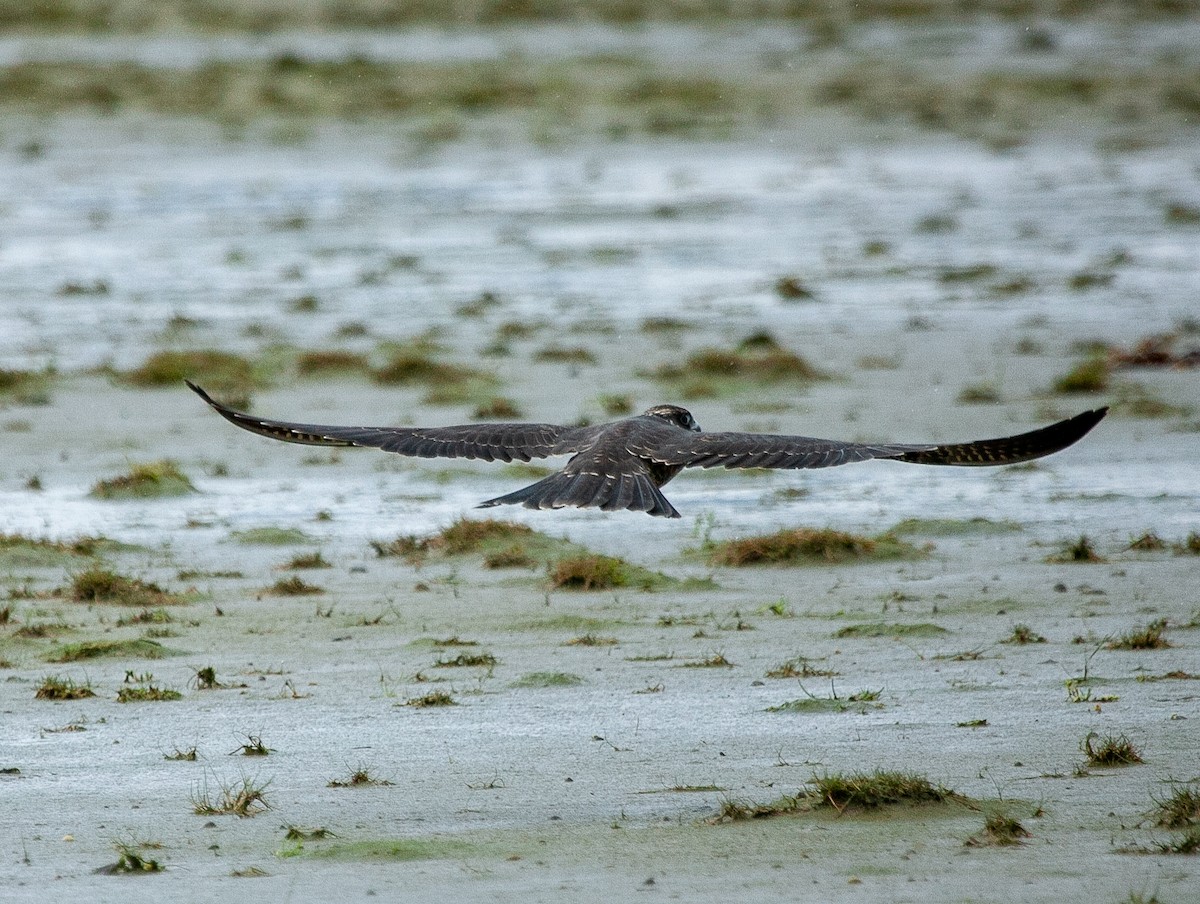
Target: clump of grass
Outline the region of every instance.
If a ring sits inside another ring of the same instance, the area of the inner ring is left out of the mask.
[[[610,646],[618,644],[618,639],[614,637],[598,635],[590,632],[585,634],[574,637],[566,641],[563,645],[570,646],[585,646],[589,647],[604,646]]]
[[[816,293],[804,283],[796,275],[785,275],[780,277],[775,281],[774,288],[777,295],[784,301],[808,301],[816,298]]]
[[[827,805],[842,813],[851,808],[868,809],[905,804],[943,803],[958,798],[956,794],[948,789],[933,784],[924,776],[910,772],[877,770],[873,772],[830,773],[813,777],[808,795],[814,806]]]
[[[0,400],[14,404],[35,406],[48,404],[50,400],[50,384],[54,374],[51,370],[39,371],[0,368]]]
[[[435,668],[482,667],[491,668],[498,664],[498,660],[491,652],[480,652],[478,653],[461,653],[452,658],[440,658],[433,664]]]
[[[972,847],[989,846],[1013,846],[1022,844],[1024,839],[1032,837],[1031,833],[1015,818],[1001,814],[992,814],[986,817],[982,831],[966,840],[963,845]]]
[[[33,537],[17,533],[0,533],[0,563],[7,567],[51,567],[68,564],[75,558],[96,556],[104,546],[115,545],[110,541],[97,537],[83,537],[70,540],[55,540]]]
[[[888,533],[871,538],[829,529],[793,528],[766,535],[745,538],[713,544],[709,552],[709,560],[714,565],[743,566],[761,564],[837,564],[853,562],[917,558],[925,554],[922,550]]]
[[[433,691],[422,696],[410,698],[405,702],[404,706],[419,708],[429,708],[451,706],[458,705],[450,693],[443,691]]]
[[[134,625],[155,625],[168,624],[174,622],[174,618],[164,607],[157,607],[153,609],[145,608],[135,614],[118,618],[116,624],[119,628]]]
[[[596,355],[586,347],[578,346],[569,347],[558,345],[549,345],[535,352],[533,356],[534,361],[553,363],[594,364],[598,361]]]
[[[230,536],[238,542],[255,545],[280,546],[312,543],[312,538],[298,528],[284,528],[267,526],[236,531]]]
[[[486,568],[493,569],[516,568],[535,568],[538,564],[538,560],[523,547],[518,544],[484,554],[483,564]]]
[[[674,581],[666,575],[631,564],[620,558],[598,554],[582,554],[563,557],[553,564],[549,573],[549,585],[551,589],[563,589],[589,591],[607,590],[625,587],[652,590],[671,585]]]
[[[899,521],[890,529],[889,534],[919,534],[937,536],[956,536],[980,534],[994,534],[1014,532],[1022,529],[1020,524],[1012,521],[997,521],[980,516],[965,519],[945,518],[909,518]]]
[[[128,577],[101,566],[96,566],[77,573],[72,577],[70,587],[71,598],[78,602],[117,604],[150,608],[183,602],[182,598],[166,591],[154,583]]]
[[[115,842],[114,846],[118,855],[117,861],[96,871],[105,874],[140,874],[160,872],[164,869],[158,860],[144,855],[142,852],[146,845],[128,842]]]
[[[161,687],[153,683],[151,674],[142,676],[132,676],[133,681],[118,689],[117,702],[121,703],[140,702],[170,702],[182,699],[182,694],[175,690]],[[131,675],[127,674],[126,681],[131,682]]]
[[[472,414],[473,419],[484,420],[517,419],[523,416],[518,405],[510,399],[499,396],[494,396],[482,402],[476,406]]]
[[[627,394],[603,394],[597,397],[597,402],[606,415],[613,416],[623,416],[631,414],[634,408],[633,398]]]
[[[344,779],[335,779],[328,782],[327,787],[338,788],[374,786],[390,786],[393,782],[376,776],[372,766],[364,764],[359,764],[349,770],[348,776]]]
[[[47,659],[51,662],[62,663],[80,661],[98,658],[126,658],[159,659],[178,654],[175,650],[171,650],[152,640],[142,638],[125,640],[89,641],[63,645],[54,649]]]
[[[463,555],[500,547],[507,549],[522,548],[525,542],[541,536],[531,528],[521,523],[496,519],[474,519],[460,518],[433,536],[424,538],[404,536],[389,542],[372,541],[371,545],[380,557],[396,556],[417,564],[431,554]]]
[[[1079,745],[1090,766],[1113,767],[1140,763],[1144,762],[1140,752],[1131,740],[1125,734],[1100,736],[1097,732],[1090,732]]]
[[[219,681],[214,667],[210,666],[198,668],[190,682],[197,690],[204,690],[221,689],[227,686]]]
[[[430,349],[421,344],[415,344],[397,349],[383,366],[374,370],[372,374],[374,380],[382,385],[401,386],[421,385],[427,388],[426,402],[430,404],[443,404],[460,403],[483,393],[488,393],[495,388],[497,381],[492,374],[472,368],[438,361],[433,357]]]
[[[42,681],[35,693],[35,699],[52,700],[76,700],[96,697],[89,681],[79,685],[71,677],[47,676]]]
[[[119,375],[124,382],[141,387],[179,387],[187,377],[196,380],[210,388],[230,396],[229,401],[242,405],[251,390],[264,384],[252,362],[236,354],[210,349],[185,351],[166,350],[153,353],[138,367]]]
[[[735,664],[727,659],[722,652],[716,651],[702,658],[681,663],[678,667],[687,668],[734,668]]]
[[[134,465],[126,474],[98,481],[91,489],[90,495],[95,498],[113,500],[158,498],[184,495],[195,492],[195,487],[190,480],[179,468],[177,464],[169,460],[161,460],[153,462]]]
[[[1157,826],[1170,829],[1181,829],[1200,825],[1200,790],[1190,784],[1181,783],[1176,785],[1169,796],[1161,799],[1155,799],[1156,808],[1151,815]]]
[[[344,350],[308,350],[300,353],[297,357],[295,366],[298,374],[302,376],[327,375],[364,374],[370,372],[370,365],[366,355]]]
[[[813,667],[805,657],[794,657],[770,669],[765,673],[765,677],[776,679],[804,678],[819,677],[834,677],[837,673],[833,670]]]
[[[1108,388],[1111,371],[1111,364],[1106,356],[1093,356],[1078,364],[1068,372],[1055,380],[1053,384],[1054,391],[1061,394],[1085,394],[1101,392]]]
[[[582,684],[583,680],[580,676],[563,672],[530,672],[510,683],[509,687],[522,689],[537,688],[570,687]]]
[[[1002,396],[998,387],[992,383],[977,383],[964,386],[955,399],[959,404],[995,404],[1002,401]]]
[[[290,570],[321,569],[333,567],[324,557],[319,549],[313,552],[300,554],[295,556],[287,563],[282,567]]]
[[[1002,643],[1020,645],[1046,643],[1046,638],[1036,632],[1026,624],[1020,623],[1013,626],[1012,632],[1009,637],[1001,641]]]
[[[241,818],[250,818],[270,808],[265,794],[270,782],[259,783],[255,778],[243,775],[240,779],[229,783],[222,783],[214,790],[210,789],[206,781],[193,791],[191,798],[194,813],[198,815],[235,815]]]
[[[1046,557],[1045,561],[1049,563],[1102,563],[1106,561],[1104,557],[1097,553],[1091,540],[1085,535],[1081,535],[1075,542],[1065,544],[1061,551]]]
[[[198,759],[198,748],[194,745],[185,748],[175,747],[171,753],[164,754],[164,759],[170,761],[180,761],[193,762]]]
[[[1200,555],[1200,532],[1192,532],[1188,534],[1184,541],[1173,545],[1173,549],[1176,554],[1183,555],[1189,554],[1194,555]]]
[[[1148,531],[1139,537],[1131,540],[1128,547],[1129,550],[1138,551],[1158,551],[1166,549],[1167,544],[1158,535],[1151,531]]]
[[[748,386],[774,385],[783,383],[806,384],[828,378],[826,374],[795,353],[784,348],[768,333],[752,335],[734,348],[705,348],[692,353],[682,363],[662,365],[652,375],[659,380],[673,385],[683,398],[693,398],[716,395],[722,391],[737,391]]]
[[[871,810],[889,806],[934,804],[962,800],[954,791],[933,784],[920,774],[896,771],[877,770],[873,772],[830,773],[820,776],[814,775],[806,788],[796,795],[785,795],[768,804],[756,804],[729,800],[723,801],[719,811],[708,822],[721,823],[777,817],[830,807],[841,814],[857,810]]]
[[[935,636],[947,633],[946,629],[932,623],[916,623],[910,624],[874,622],[849,625],[834,632],[833,638],[898,637],[912,636],[923,637]]]
[[[1177,836],[1174,840],[1167,842],[1160,842],[1156,846],[1160,853],[1179,854],[1194,854],[1200,851],[1200,827],[1193,827]]]
[[[267,747],[259,736],[251,735],[247,735],[247,740],[238,746],[230,755],[235,755],[239,754],[243,756],[253,757],[258,756],[266,756],[275,751],[271,748]]]
[[[326,592],[324,588],[306,582],[297,576],[293,575],[289,577],[280,579],[263,591],[268,594],[279,596],[299,596],[318,595]]]
[[[1129,631],[1106,644],[1106,648],[1112,650],[1143,650],[1168,648],[1172,646],[1165,636],[1167,622],[1164,618],[1149,623],[1143,627]]]

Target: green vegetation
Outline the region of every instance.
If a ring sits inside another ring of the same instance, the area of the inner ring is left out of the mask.
[[[652,376],[667,385],[673,393],[684,399],[705,398],[732,394],[756,387],[787,384],[804,386],[830,377],[798,355],[784,348],[768,333],[759,333],[748,337],[732,349],[707,348],[691,353],[682,363],[662,365],[653,372]]]
[[[335,779],[328,782],[327,786],[333,788],[366,787],[371,786],[390,786],[392,782],[375,775],[373,767],[365,764],[360,764],[350,769],[348,776],[344,779]],[[449,705],[444,702],[432,705]]]
[[[1002,643],[1020,645],[1047,643],[1046,638],[1036,632],[1026,624],[1018,623],[1013,628],[1010,636],[1002,641]]]
[[[934,785],[920,774],[896,771],[876,770],[872,772],[830,773],[814,775],[806,787],[795,795],[786,795],[768,804],[757,804],[728,800],[723,802],[718,813],[708,821],[714,824],[733,822],[809,812],[829,807],[841,815],[853,812],[888,807],[936,804],[965,800],[961,796],[943,787]]]
[[[1010,521],[997,521],[984,517],[974,517],[966,519],[938,518],[910,518],[902,520],[890,529],[889,534],[912,534],[938,536],[988,535],[1021,531],[1022,527],[1018,523]]]
[[[1130,739],[1123,734],[1101,736],[1095,732],[1089,732],[1080,745],[1081,751],[1085,754],[1088,765],[1099,767],[1114,767],[1140,763],[1144,762],[1140,752]]]
[[[1167,623],[1165,619],[1158,619],[1141,628],[1131,630],[1106,644],[1106,648],[1112,650],[1144,650],[1169,648],[1171,644],[1165,637]]]
[[[51,650],[46,661],[57,663],[73,662],[101,658],[147,659],[156,660],[178,655],[179,652],[163,646],[155,641],[143,638],[138,639],[86,641],[58,646]]]
[[[343,350],[307,350],[298,354],[295,364],[296,372],[303,377],[317,376],[321,377],[353,375],[365,375],[370,373],[370,362],[366,355]]]
[[[1055,392],[1063,394],[1087,394],[1101,392],[1108,388],[1111,371],[1111,366],[1107,357],[1094,356],[1078,364],[1068,372],[1054,381],[1053,388]]]
[[[96,697],[89,681],[78,685],[70,677],[48,676],[42,680],[35,694],[35,699],[54,700],[76,700]]]
[[[313,543],[312,538],[299,528],[285,528],[268,526],[235,531],[231,535],[237,542],[256,545],[273,545],[280,546]]]
[[[1155,808],[1151,815],[1156,826],[1171,829],[1182,829],[1200,825],[1200,790],[1193,783],[1176,783],[1168,796],[1155,799]]]
[[[509,684],[510,688],[525,689],[533,689],[577,686],[583,683],[583,679],[578,675],[562,672],[528,672]]]
[[[395,349],[386,363],[372,372],[373,379],[379,384],[389,386],[423,386],[427,390],[424,398],[425,404],[454,404],[468,402],[484,403],[493,396],[498,382],[494,375],[469,367],[442,362],[435,359],[428,343],[419,342]]]
[[[78,557],[94,557],[103,549],[117,544],[99,537],[85,537],[62,541],[31,537],[21,534],[0,533],[0,566],[9,568],[30,567],[51,567],[68,565]]]
[[[1046,557],[1045,561],[1052,564],[1063,563],[1102,563],[1106,561],[1104,557],[1097,553],[1090,539],[1085,535],[1081,535],[1076,541],[1066,543],[1060,551]]]
[[[552,564],[549,574],[549,585],[551,589],[591,591],[631,588],[647,591],[652,591],[678,585],[679,581],[664,574],[631,564],[620,558],[598,554],[569,555]]]
[[[305,596],[322,594],[326,592],[324,588],[306,582],[297,576],[293,575],[288,577],[279,579],[273,584],[266,588],[263,592],[269,595],[278,596]]]
[[[210,789],[206,780],[192,792],[191,801],[194,813],[198,815],[235,815],[241,818],[249,818],[269,808],[265,792],[270,782],[260,783],[254,778],[243,775],[239,780],[227,783],[220,783],[216,789]]]
[[[1013,846],[1022,844],[1024,839],[1032,837],[1030,832],[1015,818],[1002,814],[997,813],[986,816],[983,828],[979,833],[968,838],[964,844],[971,847],[990,846]]]
[[[55,373],[51,370],[37,371],[8,369],[0,368],[0,403],[35,406],[50,404],[50,388]]]
[[[92,487],[90,494],[93,498],[116,500],[159,498],[185,495],[196,491],[195,486],[173,461],[166,460],[134,465],[127,473],[116,477],[101,480]]]
[[[817,668],[812,666],[806,657],[794,657],[770,669],[765,673],[765,677],[775,679],[805,678],[816,677],[831,677],[836,676],[837,672],[831,669]]]
[[[324,569],[332,567],[331,563],[324,558],[320,550],[316,550],[309,553],[299,554],[295,556],[287,563],[281,567],[291,570]]]
[[[832,637],[839,638],[891,637],[929,637],[941,635],[947,633],[946,629],[932,623],[920,623],[906,624],[876,622],[850,625],[835,631]]]
[[[161,687],[153,683],[127,685],[120,688],[117,695],[117,702],[123,703],[142,702],[168,702],[182,699],[182,694],[175,690]]]
[[[168,592],[154,583],[128,577],[101,566],[96,566],[77,573],[71,578],[70,597],[77,602],[113,604],[149,608],[184,603],[183,597]]]
[[[869,710],[882,708],[882,704],[878,702],[881,692],[876,690],[863,690],[843,698],[833,695],[827,698],[820,698],[810,695],[765,708],[767,712],[804,713],[838,713],[853,712],[864,713]]]
[[[443,691],[433,691],[421,696],[408,699],[404,705],[409,707],[422,708],[426,708],[452,706],[457,705],[457,701],[454,700],[450,693]]]
[[[244,407],[251,391],[265,385],[265,377],[252,361],[235,354],[212,349],[183,351],[166,350],[153,353],[139,367],[118,375],[122,381],[138,387],[182,387],[184,379],[191,379],[225,396],[227,401],[237,407]],[[0,83],[6,75],[11,79],[12,71],[0,72]]]
[[[118,854],[118,860],[107,867],[102,868],[101,872],[108,874],[139,874],[160,872],[164,869],[158,860],[144,855],[142,851],[149,845],[123,842],[115,842],[114,846]]]
[[[768,564],[811,565],[921,558],[926,552],[888,533],[871,538],[829,529],[795,528],[782,530],[772,534],[708,544],[706,550],[710,562],[715,565],[736,566]]]
[[[433,663],[434,668],[450,668],[473,667],[493,668],[498,663],[498,659],[492,654],[488,652],[463,652],[451,658],[440,658]]]

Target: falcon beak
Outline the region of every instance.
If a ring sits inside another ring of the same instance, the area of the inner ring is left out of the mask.
[[[698,423],[693,422],[693,426],[689,429],[693,432],[702,432],[702,429]]]

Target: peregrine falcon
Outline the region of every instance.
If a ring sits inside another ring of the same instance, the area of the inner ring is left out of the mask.
[[[674,405],[655,405],[640,415],[605,424],[577,427],[536,423],[486,423],[441,427],[358,427],[317,425],[264,419],[223,406],[190,380],[186,384],[226,420],[248,431],[279,440],[308,445],[373,447],[407,456],[522,461],[563,454],[572,456],[561,470],[523,489],[480,503],[479,508],[516,503],[532,509],[583,508],[640,511],[654,516],[681,517],[659,489],[686,467],[797,469],[819,468],[877,459],[932,465],[979,466],[1006,465],[1043,457],[1072,445],[1090,431],[1108,412],[1105,406],[1021,435],[953,444],[856,443],[799,436],[732,432],[703,433],[688,410]]]

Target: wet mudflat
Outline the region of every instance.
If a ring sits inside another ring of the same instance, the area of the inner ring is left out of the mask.
[[[330,100],[243,121],[130,100],[107,113],[61,98],[53,116],[7,107],[3,147],[0,532],[3,693],[4,882],[15,898],[221,899],[234,894],[429,897],[450,889],[496,898],[590,901],[619,888],[688,898],[940,900],[1185,900],[1191,884],[1197,655],[1196,312],[1200,193],[1193,127],[1167,103],[1143,130],[1095,106],[977,135],[965,124],[865,119],[850,101],[750,120],[718,99],[586,95],[589,127],[574,136],[538,83],[482,109],[446,103],[433,114],[343,118]],[[1012,433],[1104,403],[1113,413],[1080,445],[1035,465],[993,470],[927,469],[882,462],[807,474],[686,472],[666,489],[685,518],[471,508],[537,478],[537,469],[284,446],[234,431],[181,386],[184,374],[267,416],[330,423],[457,423],[475,419],[602,420],[667,400],[688,406],[703,426],[879,440],[946,441]],[[991,67],[1015,33],[993,23],[939,41],[888,25],[852,33],[874,66],[932,40],[958,66]],[[819,779],[878,770],[922,777],[953,795],[872,805],[810,793]],[[762,67],[811,42],[797,24],[721,38],[717,79],[748,91],[736,62],[749,47]],[[773,565],[729,565],[720,544],[802,528],[820,533],[816,556]],[[621,45],[645,77],[690,33],[647,28]],[[518,38],[484,32],[438,59],[458,66]],[[46,38],[5,54],[9,77],[30,58],[79,61]],[[1149,22],[1115,43],[1172,50],[1172,32]],[[401,35],[364,44],[381,66],[411,60]],[[124,37],[83,61],[102,68],[146,45]],[[1014,819],[1028,836],[988,833],[989,817]],[[1142,762],[1105,758],[1126,741]],[[95,875],[113,862],[138,877]],[[576,36],[551,43],[572,60]],[[1068,38],[1038,66],[1071,54]]]

